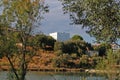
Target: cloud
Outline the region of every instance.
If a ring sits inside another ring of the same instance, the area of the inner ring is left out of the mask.
[[[92,40],[91,37],[87,34],[86,33],[84,29],[81,29],[80,25],[78,26],[74,25],[70,25],[70,21],[69,16],[68,14],[63,14],[62,7],[61,3],[57,0],[46,0],[46,4],[50,5],[49,6],[50,12],[44,15],[45,18],[44,19],[42,22],[42,25],[38,28],[36,29],[39,30],[40,30],[46,34],[48,34],[54,32],[67,32],[71,34],[72,37],[73,35],[77,34],[81,35],[84,39],[85,40],[89,42],[92,42],[93,38]]]

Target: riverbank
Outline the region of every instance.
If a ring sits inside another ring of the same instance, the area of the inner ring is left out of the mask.
[[[43,72],[68,72],[77,73],[81,72],[86,73],[92,73],[99,74],[100,73],[101,74],[108,73],[108,71],[106,70],[102,70],[90,69],[86,69],[78,68],[80,69],[72,68],[28,68],[28,71],[32,71]],[[7,67],[3,67],[5,68],[0,68],[0,71],[7,71],[10,69]],[[111,71],[109,70],[109,73],[118,73],[119,75],[120,71],[119,70],[115,71]]]
[[[53,62],[53,60],[55,60],[57,56],[52,52],[46,52],[42,53],[42,51],[38,51],[41,53],[39,53],[35,56],[34,56],[28,66],[28,71],[32,71],[47,72],[78,72],[93,73],[107,73],[108,71],[104,70],[87,69],[81,68],[76,68],[74,67],[80,63],[80,59],[78,58],[76,58],[72,60],[68,60],[69,65],[73,67],[71,68],[67,68],[69,67],[65,65],[67,64],[62,64],[62,66],[63,67],[59,68],[54,67]],[[2,57],[4,58],[0,59],[0,70],[3,71],[8,71],[10,69],[10,65],[6,57]],[[115,66],[119,68],[120,68],[120,65]],[[109,71],[111,72],[113,73],[117,71]],[[93,61],[91,60],[93,59],[89,58],[90,61]],[[18,67],[17,65],[19,64],[14,65],[17,67]],[[66,68],[61,68],[64,67]]]
[[[80,69],[70,68],[28,68],[28,71],[34,71],[47,72],[85,72],[85,69],[79,68]],[[8,71],[9,69],[9,67],[7,66],[2,66],[1,68],[0,66],[0,71]]]
[[[31,71],[33,72],[29,71],[26,76],[26,80],[107,80],[106,75],[92,74],[80,73],[76,73],[62,72],[55,72],[57,73],[53,72],[45,72]],[[7,80],[7,72],[3,71],[5,72],[0,72],[0,80]]]

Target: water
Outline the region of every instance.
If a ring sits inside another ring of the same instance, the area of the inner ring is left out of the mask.
[[[36,72],[29,72],[26,77],[27,80],[107,80],[105,76],[97,75],[93,74],[95,75],[91,74],[93,75],[89,74],[86,74],[88,75],[81,73],[50,73]],[[0,72],[0,80],[7,80],[7,72]]]

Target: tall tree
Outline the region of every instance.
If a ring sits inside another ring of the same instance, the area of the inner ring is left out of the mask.
[[[73,24],[79,24],[83,26],[83,27],[87,27],[87,31],[90,35],[95,37],[98,41],[103,42],[103,41],[112,43],[113,42],[117,42],[117,41],[120,37],[120,1],[118,0],[59,0],[61,1],[63,5],[63,11],[64,9],[65,13],[69,13],[70,14],[70,18]]]
[[[42,14],[47,11],[48,11],[47,6],[44,5],[44,0],[1,0],[0,3],[2,3],[1,6],[3,7],[3,11],[1,16],[0,14],[0,22],[2,22],[4,31],[4,35],[5,37],[3,39],[1,38],[5,46],[2,50],[2,46],[0,47],[1,49],[1,53],[5,54],[10,64],[11,68],[11,73],[14,75],[8,79],[12,78],[10,79],[15,80],[25,80],[26,73],[28,66],[29,61],[30,61],[32,56],[33,56],[35,49],[34,51],[34,47],[30,46],[28,43],[28,39],[37,23],[41,21],[42,17]],[[19,36],[17,41],[15,40],[14,39],[13,35],[10,34],[10,32],[14,32],[17,31]],[[16,44],[16,43],[18,40],[20,44]],[[28,49],[28,47],[32,47],[32,49]],[[15,58],[16,56],[17,58],[17,60],[12,59]],[[1,37],[3,37],[2,34]],[[21,47],[18,47],[19,46]],[[17,54],[14,54],[15,53]]]
[[[56,40],[51,37],[52,36],[47,36],[43,34],[39,34],[41,35],[37,35],[35,36],[36,46],[37,46],[43,49],[49,50],[53,50],[54,46],[54,44]]]

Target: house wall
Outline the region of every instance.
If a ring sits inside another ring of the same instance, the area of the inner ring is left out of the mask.
[[[69,39],[70,39],[70,34],[69,33],[61,32],[54,32],[56,33],[52,33],[48,34],[51,36],[56,40],[61,41],[65,41]]]

